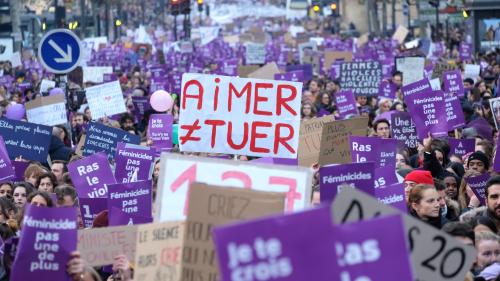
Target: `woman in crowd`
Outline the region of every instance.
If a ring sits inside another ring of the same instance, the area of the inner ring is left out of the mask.
[[[437,228],[441,228],[440,207],[439,199],[439,195],[436,189],[433,185],[423,184],[418,184],[412,188],[409,192],[408,201],[408,205],[409,213],[413,216]]]
[[[36,183],[36,188],[40,191],[44,191],[48,193],[53,193],[54,191],[55,186],[57,186],[57,179],[55,175],[51,172],[46,172],[38,177]]]

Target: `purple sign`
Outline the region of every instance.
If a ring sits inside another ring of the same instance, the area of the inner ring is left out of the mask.
[[[430,132],[435,137],[446,136],[448,132],[448,126],[446,120],[446,107],[444,95],[441,91],[432,91],[431,85],[427,79],[424,79],[402,87],[402,91],[404,95],[404,100],[408,107],[408,111],[411,115],[417,129],[418,137],[422,139],[426,138]]]
[[[386,98],[392,100],[394,100],[396,97],[396,92],[397,86],[389,81],[385,80],[381,82],[379,88],[379,98]]]
[[[304,75],[303,71],[299,70],[297,71],[293,71],[285,73],[279,74],[275,74],[274,77],[275,80],[288,81],[296,82],[300,82],[300,83],[304,82]]]
[[[379,61],[363,61],[359,62],[346,62],[341,65],[340,76],[340,82],[343,89],[351,89],[356,96],[364,95],[367,96],[377,96],[382,78],[382,67]]]
[[[462,80],[462,78],[460,70],[453,70],[455,71],[451,71],[445,72],[443,73],[444,91],[446,93],[454,93],[460,97],[464,96],[464,88]]]
[[[343,188],[351,188],[358,189],[373,196],[374,194],[374,162],[366,162],[364,163],[355,163],[336,165],[322,166],[319,171],[320,177],[320,184],[321,202],[332,202],[338,193],[340,193]]]
[[[118,183],[124,183],[131,182],[149,180],[151,173],[151,168],[153,164],[156,152],[155,148],[146,147],[137,145],[127,144],[120,142],[117,146],[115,159],[116,163],[115,170],[115,178]]]
[[[468,153],[474,152],[475,148],[475,139],[457,139],[449,138],[448,141],[450,148],[449,157],[453,155],[455,155],[461,158],[463,156]]]
[[[472,58],[472,44],[466,43],[467,42],[462,42],[460,45],[459,50],[459,54],[460,60],[464,61],[467,60],[471,60]]]
[[[489,173],[486,173],[479,176],[466,178],[465,179],[468,185],[476,196],[480,202],[480,204],[484,206],[486,198],[485,191],[486,184],[490,177]]]
[[[302,71],[303,73],[303,81],[307,81],[312,79],[313,77],[313,66],[310,64],[304,64],[302,65],[287,65],[286,68],[286,72],[298,71]]]
[[[405,213],[407,212],[407,206],[405,198],[404,185],[400,183],[393,184],[381,187],[375,189],[375,197],[381,202],[386,205],[389,205],[394,207]]]
[[[145,114],[148,110],[151,110],[151,106],[148,97],[132,97],[132,101],[135,109],[134,111],[134,115],[139,119],[141,119]]]
[[[18,249],[11,273],[10,280],[14,281],[35,280],[53,280],[62,281],[71,279],[66,272],[67,263],[70,258],[70,253],[77,249],[77,214],[75,208],[55,208],[39,207],[27,204],[24,216],[22,230],[22,234],[19,242]]]
[[[214,228],[214,237],[221,280],[236,280],[231,276],[241,276],[246,272],[263,272],[267,274],[265,280],[307,280],[324,281],[337,280],[333,277],[338,273],[335,264],[336,259],[334,238],[329,207],[321,207],[284,216],[278,216],[242,223],[218,227]]]
[[[172,134],[173,116],[169,114],[151,114],[148,125],[148,136],[152,141],[154,147],[159,148],[165,148],[167,149],[172,148]]]
[[[0,136],[0,182],[10,180],[14,178],[15,176],[15,172],[10,160],[9,157],[4,141],[2,136]]]
[[[353,92],[350,90],[346,91],[343,91],[335,94],[335,98],[337,109],[339,113],[341,119],[345,119],[348,115],[353,115],[351,114],[357,115],[358,113],[356,105],[356,101]]]
[[[298,159],[282,158],[262,157],[264,158],[255,159],[250,161],[256,163],[261,163],[272,164],[281,165],[298,166]]]
[[[445,94],[446,117],[447,124],[448,126],[448,130],[451,131],[455,129],[461,128],[465,126],[465,119],[459,98],[455,95],[451,94]]]
[[[493,166],[493,170],[497,172],[500,172],[500,149],[497,148],[495,154]],[[497,138],[497,142],[498,144],[498,140]],[[475,139],[471,139],[474,140],[475,142]],[[500,134],[499,137],[500,139]]]
[[[399,141],[404,142],[405,146],[411,148],[416,148],[418,145],[418,140],[417,131],[414,123],[409,113],[405,112],[398,112],[391,115],[391,137]]]
[[[130,225],[148,223],[152,222],[152,183],[149,179],[148,181],[141,181],[129,183],[115,184],[108,186],[109,192],[109,196],[107,201],[109,213],[109,226],[120,225]]]
[[[117,78],[116,74],[112,73],[113,74],[103,74],[103,83],[112,82],[117,80]]]
[[[75,186],[76,187],[79,198],[104,198],[108,195],[106,184],[115,184],[116,182],[107,158],[106,154],[100,152],[95,154],[73,162],[68,164],[68,171]]]
[[[94,220],[97,215],[101,212],[107,209],[107,198],[79,198],[80,210],[83,222],[85,228],[91,228]]]

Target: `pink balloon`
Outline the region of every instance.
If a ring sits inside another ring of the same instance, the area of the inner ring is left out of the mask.
[[[64,94],[64,93],[63,89],[59,88],[54,88],[50,90],[49,93],[50,96],[54,95],[63,94]]]
[[[7,107],[5,116],[10,119],[16,120],[20,120],[24,117],[25,113],[25,107],[21,104],[19,104],[15,103],[17,104],[12,104]]]
[[[163,90],[158,90],[153,93],[150,98],[150,103],[153,109],[159,112],[164,112],[172,108],[173,104],[173,100],[170,94],[167,92]]]

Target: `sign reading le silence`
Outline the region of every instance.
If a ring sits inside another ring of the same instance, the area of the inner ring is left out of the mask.
[[[38,56],[42,65],[49,71],[53,73],[60,74],[68,73],[78,66],[81,56],[81,44],[79,38],[72,32],[66,29],[56,29],[47,33],[42,39],[38,47]]]

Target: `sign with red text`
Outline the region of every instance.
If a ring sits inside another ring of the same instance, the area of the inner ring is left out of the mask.
[[[183,156],[166,153],[162,153],[156,207],[155,221],[172,221],[185,220],[188,208],[188,186],[195,182],[199,182],[214,185],[253,189],[263,191],[282,192],[286,193],[285,211],[290,212],[304,209],[310,205],[312,172],[309,168],[278,165],[271,165],[263,164],[259,165],[229,160]]]
[[[184,74],[182,81],[181,109],[179,123],[180,151],[194,152],[223,153],[264,157],[297,158],[297,153],[299,138],[302,83],[285,81],[263,80],[199,74]]]

